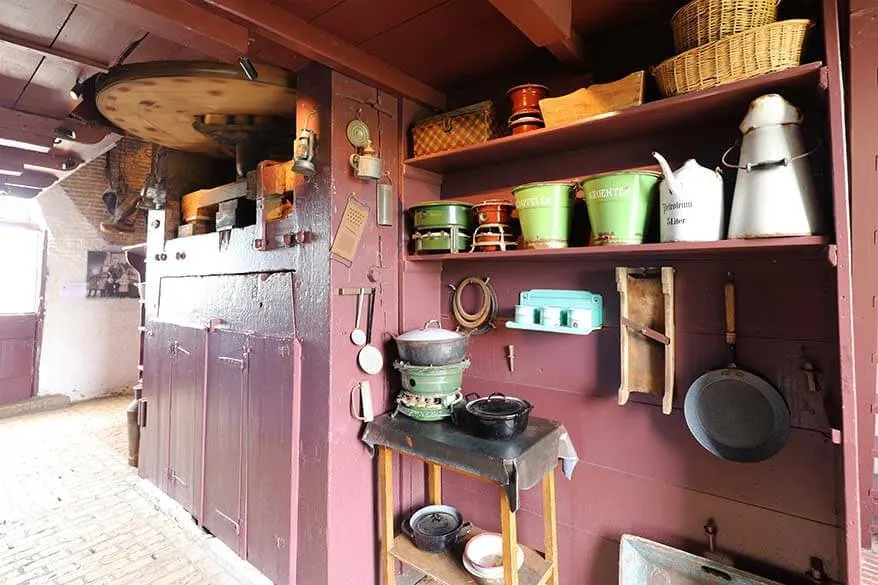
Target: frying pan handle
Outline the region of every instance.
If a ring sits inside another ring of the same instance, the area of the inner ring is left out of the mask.
[[[725,298],[726,335],[726,343],[733,346],[736,342],[736,327],[735,304],[735,286],[730,274],[729,279],[726,283],[724,288]]]

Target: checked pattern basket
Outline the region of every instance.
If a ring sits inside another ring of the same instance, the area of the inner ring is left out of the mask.
[[[501,129],[495,108],[491,101],[485,101],[467,107],[423,119],[415,123],[412,129],[413,155],[417,157],[489,141],[501,135]]]

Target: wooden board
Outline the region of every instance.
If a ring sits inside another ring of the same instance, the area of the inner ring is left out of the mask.
[[[673,278],[674,268],[664,267],[660,271],[618,267],[616,271],[617,287],[620,297],[620,346],[621,380],[618,399],[620,405],[627,404],[631,392],[645,393],[661,397],[663,414],[670,414],[672,409],[675,369],[675,359]],[[652,335],[665,335],[664,343],[639,330],[640,327],[650,328]]]
[[[395,538],[390,554],[400,561],[420,571],[442,585],[476,585],[477,581],[462,565],[461,552],[447,551],[441,554],[427,553],[416,548],[411,540],[406,536],[401,534]],[[519,585],[544,585],[552,574],[551,565],[541,554],[534,550],[522,545],[525,555],[525,561],[519,573]],[[484,530],[474,528],[471,534],[474,536]]]
[[[175,149],[226,157],[231,154],[228,149],[196,130],[193,125],[197,117],[205,114],[275,116],[293,116],[296,98],[293,74],[268,65],[256,64],[260,76],[254,81],[247,80],[240,67],[206,62],[171,62],[159,64],[148,63],[125,66],[111,73],[98,87],[97,104],[102,114],[119,127],[142,139]]]

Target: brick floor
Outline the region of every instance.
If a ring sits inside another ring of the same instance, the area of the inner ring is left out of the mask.
[[[217,540],[198,529],[179,507],[138,477],[135,469],[128,466],[125,409],[131,397],[119,397],[78,403],[66,409],[0,420],[0,585],[124,585],[128,584],[177,585],[262,585],[270,582]]]

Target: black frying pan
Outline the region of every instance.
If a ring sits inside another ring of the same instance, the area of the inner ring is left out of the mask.
[[[734,284],[730,278],[725,287],[726,339],[729,349],[729,365],[725,368],[707,372],[694,381],[685,397],[684,412],[686,421],[692,434],[703,447],[718,457],[735,462],[758,462],[772,457],[784,446],[788,439],[790,428],[789,409],[780,393],[768,382],[762,378],[739,368],[735,363],[736,334],[735,329],[735,297]]]

